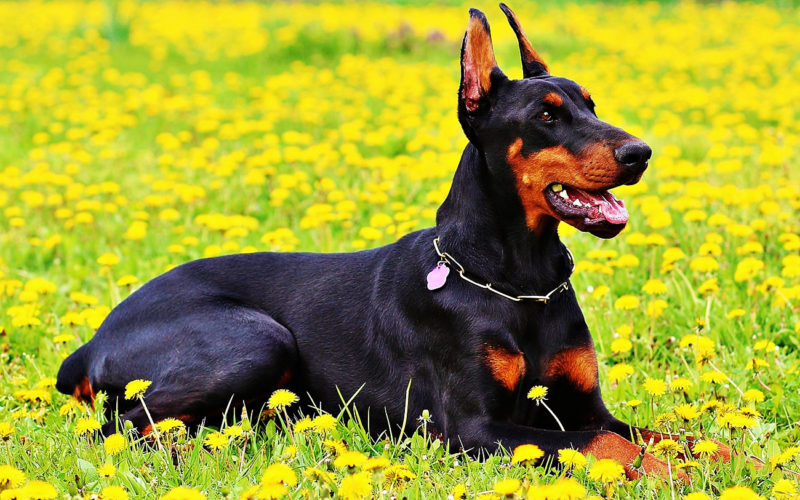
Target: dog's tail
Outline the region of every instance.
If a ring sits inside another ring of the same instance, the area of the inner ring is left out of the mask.
[[[57,375],[56,389],[62,393],[73,396],[80,401],[85,401],[93,404],[95,394],[87,374],[86,364],[87,346],[84,345],[64,360]]]

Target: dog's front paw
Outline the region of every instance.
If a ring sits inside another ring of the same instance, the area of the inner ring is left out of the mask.
[[[644,475],[652,475],[668,480],[676,480],[686,483],[690,482],[690,477],[682,470],[657,458],[652,453],[647,453],[643,447],[635,444],[618,434],[608,431],[602,431],[581,451],[586,454],[590,453],[597,459],[611,458],[619,462],[623,465],[628,480],[638,479]]]

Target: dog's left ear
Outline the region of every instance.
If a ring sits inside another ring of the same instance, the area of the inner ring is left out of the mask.
[[[505,3],[500,3],[499,6],[506,16],[511,27],[515,33],[518,39],[522,62],[523,74],[524,78],[545,76],[549,74],[547,65],[534,49],[525,34],[514,12]]]

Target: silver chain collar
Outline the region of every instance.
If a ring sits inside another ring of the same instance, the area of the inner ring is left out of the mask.
[[[492,292],[503,297],[516,302],[520,302],[526,300],[547,304],[553,294],[565,291],[569,288],[569,279],[565,280],[545,295],[525,295],[513,296],[505,293],[494,288],[491,283],[487,283],[483,284],[475,281],[467,276],[464,267],[454,258],[449,253],[441,251],[439,247],[439,237],[436,237],[433,241],[434,248],[440,259],[436,266],[446,265],[454,266],[458,272],[459,276],[466,281],[474,285]],[[569,248],[565,247],[572,265],[571,274],[575,267],[574,258]]]

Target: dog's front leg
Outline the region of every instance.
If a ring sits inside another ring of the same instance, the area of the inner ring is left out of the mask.
[[[635,443],[646,445],[657,445],[661,440],[669,439],[677,442],[686,441],[689,446],[690,451],[693,458],[697,458],[699,454],[695,449],[695,443],[700,440],[692,436],[681,436],[677,434],[656,431],[645,428],[634,426],[613,417],[606,427],[618,434],[630,440]],[[732,451],[728,446],[713,440],[706,440],[712,442],[717,445],[717,450],[711,453],[710,457],[716,460],[720,460],[724,463],[730,462],[732,455]],[[680,453],[684,458],[688,458],[685,453]]]
[[[635,479],[644,474],[656,475],[666,479],[670,477],[669,465],[649,453],[645,453],[641,447],[614,432],[605,430],[571,431],[561,431],[538,429],[506,422],[502,422],[481,418],[475,418],[463,425],[459,435],[462,446],[466,449],[476,450],[480,449],[493,450],[500,446],[511,450],[523,444],[535,444],[545,452],[544,461],[550,460],[554,464],[558,464],[558,451],[564,449],[576,449],[585,454],[590,453],[598,459],[613,459],[622,464],[629,479]],[[671,472],[672,477],[686,482],[689,478],[684,472],[673,468]]]

